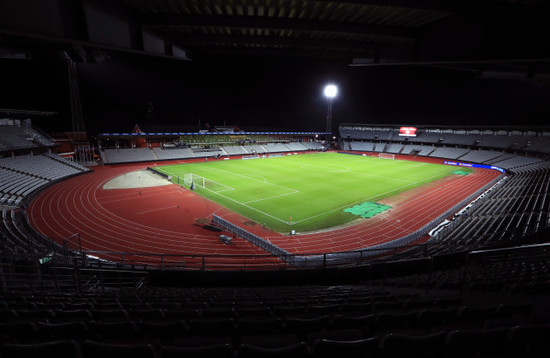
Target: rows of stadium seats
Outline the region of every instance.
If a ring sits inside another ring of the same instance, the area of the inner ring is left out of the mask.
[[[469,150],[464,148],[443,147],[439,147],[429,154],[432,157],[446,158],[453,159],[457,159],[469,152]]]
[[[47,156],[43,155],[36,156],[30,155],[24,156],[16,156],[18,157],[0,159],[0,167],[46,179],[49,180],[55,180],[75,174],[80,172],[80,170],[59,160],[55,160]]]
[[[2,245],[0,248],[0,253],[13,253],[20,254],[40,252],[44,252],[50,249],[48,241],[41,238],[32,230],[28,230],[24,223],[20,209],[15,209],[4,207],[2,210],[2,218],[0,226],[0,233],[2,236]]]
[[[69,176],[84,172],[90,170],[86,168],[53,154],[37,155],[35,156],[27,155],[0,159],[0,204],[13,205],[19,205],[25,197],[34,191],[56,180],[59,180]]]
[[[477,130],[469,131],[449,131],[436,133],[419,130],[416,137],[408,137],[407,141],[411,143],[419,143],[440,144],[448,146],[459,145],[471,147],[522,150],[533,152],[537,152],[550,153],[550,137],[547,132],[543,135],[534,133],[528,133],[500,131],[481,131]],[[381,128],[351,127],[343,126],[339,128],[341,137],[347,140],[393,141],[403,141],[404,137],[399,137],[398,132],[399,128]]]
[[[419,145],[390,143],[350,141],[352,142],[345,142],[343,150],[351,150],[373,152],[384,152],[394,154],[415,154],[421,156],[425,156],[481,163],[495,165],[505,169],[512,169],[544,161],[538,158],[534,158],[491,150],[485,150],[448,147],[443,146],[439,147],[430,145]]]
[[[473,150],[467,153],[460,158],[463,161],[477,163],[487,163],[491,160],[495,159],[502,156],[503,154],[502,152],[487,150],[483,150],[479,149],[477,150]]]
[[[512,242],[513,240],[550,227],[550,170],[550,166],[544,167],[540,164],[531,170],[512,174],[504,185],[473,211],[469,213],[467,218],[445,235],[437,239],[439,243],[452,243],[454,247],[446,250],[455,250],[461,247],[468,248],[479,247],[492,244]],[[432,254],[441,253],[442,248],[437,249]]]
[[[22,199],[33,191],[50,182],[44,179],[6,169],[0,167],[0,204],[17,205],[22,201]]]
[[[227,154],[231,156],[234,155],[247,155],[251,153],[243,146],[241,145],[238,146],[224,146],[223,148]]]
[[[306,285],[295,287],[284,286],[241,288],[191,288],[187,289],[146,287],[140,294],[118,291],[110,293],[4,294],[0,301],[0,353],[2,357],[24,356],[47,354],[74,357],[120,356],[137,354],[141,357],[255,357],[262,356],[291,357],[332,357],[339,354],[348,357],[399,357],[405,355],[442,357],[501,357],[548,353],[549,348],[541,338],[550,331],[542,305],[516,298],[497,300],[451,294],[426,294],[419,290],[382,289],[367,285],[334,286],[322,285]]]
[[[477,252],[470,252],[466,259],[467,264],[431,272],[406,275],[384,281],[385,286],[412,287],[434,290],[440,289],[482,292],[496,292],[504,297],[511,294],[532,295],[528,297],[540,297],[545,299],[550,292],[550,248],[545,237],[543,243],[524,245],[518,247],[490,249]]]
[[[105,163],[123,163],[132,162],[149,161],[153,161],[157,160],[154,154],[150,149],[146,148],[124,148],[120,149],[103,149],[104,159]]]
[[[198,147],[166,149],[156,148],[151,149],[143,148],[103,149],[102,154],[105,163],[113,164],[118,163],[139,162],[160,160],[202,158],[209,157],[235,155],[243,155],[273,153],[314,150],[323,150],[322,144],[317,142],[296,142],[294,143],[276,143],[258,144],[230,145],[218,146],[207,148]]]
[[[415,154],[421,156],[427,156],[436,149],[435,148],[435,147],[427,145],[404,145],[401,154]]]
[[[223,156],[227,156],[227,154],[223,149],[222,147],[217,146],[213,147],[213,146],[209,148],[190,148],[193,152],[195,157],[201,158],[210,157]]]
[[[38,132],[31,127],[20,126],[16,125],[0,125],[0,151],[8,151],[38,148],[42,146],[53,146],[54,144],[51,140]]]

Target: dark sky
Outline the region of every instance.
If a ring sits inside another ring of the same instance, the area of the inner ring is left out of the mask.
[[[207,122],[214,125],[232,125],[236,122],[243,130],[324,130],[327,104],[322,94],[323,85],[328,82],[337,83],[340,92],[333,105],[333,130],[339,123],[350,122],[379,124],[510,125],[546,125],[550,116],[550,83],[536,83],[518,80],[479,79],[472,72],[422,67],[348,67],[348,61],[323,60],[307,58],[279,58],[223,56],[200,58],[187,62],[134,55],[113,54],[98,64],[77,64],[82,104],[86,128],[92,133],[115,131],[131,131],[136,122],[144,129],[159,129],[170,125],[169,130],[196,130]],[[38,53],[30,60],[0,60],[0,73],[3,83],[0,95],[0,107],[58,111],[57,117],[35,120],[39,127],[48,130],[71,130],[68,94],[67,73],[62,54]],[[153,106],[152,121],[147,121],[146,110],[149,101]]]

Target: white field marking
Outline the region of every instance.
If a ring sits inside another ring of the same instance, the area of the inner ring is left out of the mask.
[[[252,207],[246,204],[251,202],[244,202],[244,203],[221,194],[219,193],[226,191],[234,190],[234,188],[221,184],[209,179],[206,179],[213,182],[227,187],[232,189],[226,189],[219,191],[214,191],[208,188],[202,188],[227,199],[244,206],[252,210],[256,211],[281,222],[286,223],[285,221],[278,218],[274,216]],[[229,173],[234,175],[239,176],[246,178],[263,183],[263,184],[267,184],[275,186],[282,188],[286,190],[290,190],[291,192],[278,196],[289,195],[294,194],[300,192],[297,190],[267,182],[267,179],[262,177],[265,180],[260,180],[247,176],[234,173],[230,171],[225,170],[216,168],[209,168],[206,170],[217,170]],[[252,202],[264,200],[270,198],[264,198],[266,199],[260,199]]]
[[[209,181],[216,184],[226,188],[228,189],[223,189],[218,191],[218,192],[222,192],[235,190],[235,188],[231,187],[226,185],[207,178],[203,176],[197,174],[191,173],[199,177],[201,177],[205,179],[205,181]],[[165,171],[159,168],[156,168],[161,171],[162,171],[168,175],[171,175],[173,179],[174,178],[174,174]],[[172,182],[173,183],[177,185],[179,185],[183,187],[183,185]],[[176,176],[180,178],[182,178],[181,176],[175,175]],[[213,192],[215,191],[211,190],[209,190]]]
[[[202,188],[209,191],[210,191],[215,194],[241,205],[272,218],[278,221],[285,223],[287,223],[287,222],[278,218],[274,216],[257,209],[250,206],[246,204],[218,193],[206,188]]]
[[[207,178],[203,176],[197,174],[193,174],[199,177],[201,177],[205,179],[205,183],[207,181],[209,181],[218,185],[227,188],[216,191],[210,189],[210,191],[218,193],[219,192],[232,191],[236,189],[234,188],[221,183],[215,181]]]
[[[246,204],[257,202],[265,200],[277,198],[289,195],[292,195],[297,193],[300,191],[293,191],[295,192],[291,192],[283,194],[273,196],[259,199],[243,202]]]
[[[136,214],[138,215],[148,213],[159,211],[167,210],[169,209],[178,208],[179,206],[175,205],[177,206],[173,206],[161,208],[153,209],[145,211],[137,212]]]
[[[298,221],[294,221],[291,223],[286,223],[290,225],[293,225],[312,219],[341,209],[362,202],[367,201],[380,196],[388,194],[393,192],[410,186],[416,184],[426,181],[431,180],[429,179],[442,175],[440,174],[435,175],[419,181],[410,183],[401,187],[396,188],[386,192],[382,193],[366,198],[338,207],[333,209]]]
[[[210,190],[217,193],[231,191],[235,190],[234,188],[230,187],[228,189],[224,189],[216,191]]]
[[[233,175],[238,176],[256,181],[269,185],[275,186],[293,192],[298,192],[297,190],[283,186],[268,182],[267,179],[262,177],[265,180],[259,180],[252,177],[240,174],[234,173],[230,171],[217,168],[208,168],[208,170],[216,170],[221,171],[232,174]]]
[[[348,172],[352,170],[349,167],[345,166],[342,167],[329,165],[327,166],[326,164],[325,166],[307,163],[303,164],[305,163],[301,162],[301,168],[304,169],[304,165],[306,167],[310,166],[311,167],[317,167],[322,169],[326,172],[332,173],[343,172]],[[340,169],[328,170],[329,167],[338,168]]]
[[[412,168],[423,166],[428,165],[426,164],[430,164],[431,163],[422,162],[420,164],[409,166]]]

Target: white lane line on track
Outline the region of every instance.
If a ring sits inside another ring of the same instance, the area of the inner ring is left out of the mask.
[[[40,203],[42,205],[40,205],[42,208],[43,204],[49,203],[48,202],[48,201],[45,201]],[[44,220],[44,224],[47,226],[49,226],[47,220]],[[52,212],[54,211],[51,211],[51,208],[50,211]],[[112,216],[112,213],[108,213],[111,214]],[[475,185],[476,184],[472,185],[475,186]],[[49,202],[50,204],[52,203],[50,202]],[[436,206],[438,205],[433,205]],[[412,215],[412,212],[411,213]]]

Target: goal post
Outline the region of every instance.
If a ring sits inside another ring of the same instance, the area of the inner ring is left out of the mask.
[[[379,158],[384,159],[395,159],[395,154],[387,153],[379,153]]]
[[[193,184],[198,187],[200,187],[204,188],[205,186],[205,181],[206,181],[204,177],[191,173],[186,173],[188,174],[184,174],[183,181],[183,185],[186,187],[190,187],[192,183]]]
[[[226,185],[193,173],[186,173],[183,177],[183,186],[189,188],[193,185],[193,190],[200,188],[202,188],[216,193],[235,189]]]

